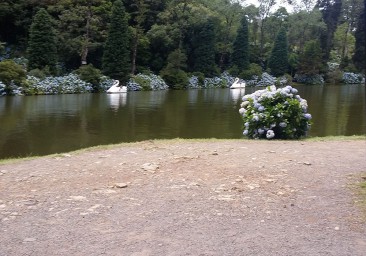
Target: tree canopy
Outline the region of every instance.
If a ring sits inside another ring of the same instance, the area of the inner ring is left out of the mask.
[[[259,6],[243,5],[243,1],[235,0],[96,0],[61,0],[57,1],[43,0],[36,1],[22,0],[1,0],[0,8],[0,60],[26,56],[29,60],[28,70],[36,68],[41,69],[47,66],[53,69],[57,65],[59,72],[69,72],[77,69],[84,64],[93,64],[94,68],[101,69],[104,74],[117,79],[126,80],[129,74],[141,72],[165,73],[173,67],[173,56],[179,56],[180,61],[184,60],[185,68],[179,68],[180,72],[190,73],[199,72],[208,77],[218,72],[236,69],[236,74],[244,74],[253,67],[260,68],[264,71],[272,70],[273,74],[305,72],[304,56],[311,53],[310,48],[316,52],[316,60],[321,62],[315,69],[322,72],[326,63],[339,63],[344,70],[364,70],[364,23],[363,0],[298,0],[290,1],[294,11],[290,12],[283,7],[276,9],[276,0],[259,0]],[[279,41],[278,37],[283,28],[287,31],[287,50],[282,53],[283,67],[287,54],[290,70],[276,71],[275,58]],[[320,53],[315,45],[319,45]]]

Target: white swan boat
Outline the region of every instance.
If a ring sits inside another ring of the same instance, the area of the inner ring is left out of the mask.
[[[107,93],[127,93],[127,86],[119,86],[119,81],[117,80],[116,79],[114,83],[107,91]]]
[[[243,82],[239,82],[240,80],[239,78],[235,78],[235,79],[234,83],[230,86],[230,89],[240,89],[245,88],[246,84],[243,80]]]

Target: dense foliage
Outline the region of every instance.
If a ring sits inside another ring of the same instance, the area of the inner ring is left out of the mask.
[[[322,76],[328,81],[339,80],[344,72],[365,72],[365,28],[363,0],[300,0],[290,1],[293,11],[289,12],[284,8],[277,8],[276,1],[270,0],[259,0],[259,6],[249,5],[245,6],[241,0],[158,0],[154,1],[146,0],[62,0],[56,1],[2,0],[0,4],[0,61],[24,57],[29,60],[24,66],[30,75],[42,77],[50,75],[65,75],[79,69],[82,65],[91,64],[104,75],[126,82],[137,73],[152,73],[161,75],[170,88],[180,89],[189,86],[189,78],[195,74],[203,85],[204,79],[216,76],[226,71],[245,80],[256,80],[265,72],[278,76],[285,73],[305,77],[307,81],[312,81],[314,77]],[[89,83],[91,79],[96,92],[95,75],[99,71],[88,69],[81,69],[83,73],[82,77]],[[328,63],[338,63],[336,71],[328,72],[327,67]],[[287,40],[283,38],[283,28],[287,31]],[[279,51],[279,44],[287,41],[287,48],[283,43]],[[92,77],[87,79],[89,73]]]
[[[287,72],[288,68],[288,52],[287,48],[288,46],[287,41],[287,37],[285,28],[281,28],[279,32],[273,47],[271,55],[268,62],[268,66],[270,69],[272,74],[276,76],[280,76],[285,74]]]
[[[249,64],[249,39],[248,28],[248,24],[247,20],[245,16],[243,16],[241,20],[240,26],[237,32],[237,35],[233,45],[233,55],[232,59],[233,65],[236,65],[240,72],[248,68]]]
[[[115,0],[112,11],[111,23],[104,51],[103,60],[103,69],[104,73],[112,78],[117,79],[123,82],[127,82],[130,67],[129,54],[129,35],[126,15],[124,7],[120,0]]]
[[[30,32],[28,46],[28,61],[29,59],[28,68],[30,70],[37,69],[41,70],[48,67],[54,75],[56,71],[57,58],[57,54],[56,35],[52,23],[52,19],[45,9],[41,8],[36,14],[30,28]]]

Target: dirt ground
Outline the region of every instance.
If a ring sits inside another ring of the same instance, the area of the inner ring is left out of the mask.
[[[134,255],[282,255],[366,255],[366,224],[362,209],[357,203],[357,197],[352,185],[366,175],[366,140],[326,141],[259,141],[237,140],[173,140],[169,141],[149,141],[89,150],[0,164],[0,256],[17,255]]]

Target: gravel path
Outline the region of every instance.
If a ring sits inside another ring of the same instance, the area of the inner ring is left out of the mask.
[[[120,145],[105,149],[94,149],[66,154],[0,164],[0,256],[36,255],[137,255],[267,255],[342,255],[363,256],[366,252],[366,222],[360,207],[355,202],[357,198],[351,186],[366,174],[366,140],[346,141],[258,141],[236,140],[174,140],[170,141],[150,141]]]

